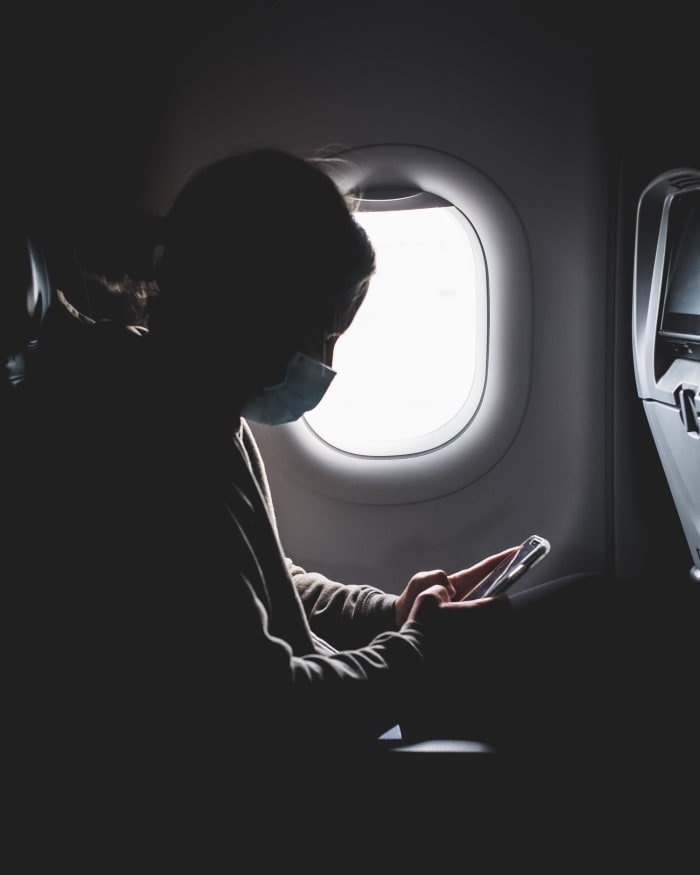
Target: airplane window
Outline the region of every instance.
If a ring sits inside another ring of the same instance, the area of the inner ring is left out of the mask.
[[[522,420],[529,398],[532,356],[532,265],[525,230],[510,198],[487,176],[474,166],[446,153],[417,145],[375,144],[343,151],[331,157],[328,168],[344,193],[358,199],[358,219],[366,228],[377,250],[377,269],[366,299],[351,326],[335,346],[333,364],[338,374],[319,406],[297,421],[274,427],[253,427],[272,471],[273,460],[308,488],[335,499],[366,504],[418,502],[454,491],[479,478],[505,455]]]
[[[338,373],[321,403],[306,415],[307,424],[323,439],[340,450],[367,456],[389,456],[426,451],[446,442],[465,426],[477,407],[485,379],[486,287],[483,255],[473,227],[456,207],[446,204],[423,208],[371,209],[361,206],[356,216],[373,241],[377,255],[377,269],[367,297],[350,327],[335,345],[333,366]]]

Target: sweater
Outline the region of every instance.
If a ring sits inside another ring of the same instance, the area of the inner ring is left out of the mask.
[[[287,557],[279,539],[264,463],[248,425],[242,419],[232,442],[231,452],[236,455],[236,491],[248,508],[236,516],[248,550],[247,573],[237,582],[250,610],[248,634],[251,674],[264,689],[277,690],[285,726],[294,728],[307,739],[319,733],[338,739],[372,740],[399,721],[418,680],[424,673],[422,624],[408,621],[399,631],[394,626],[394,602],[397,597],[370,586],[340,583],[304,569]],[[256,672],[255,665],[266,667],[270,674]]]

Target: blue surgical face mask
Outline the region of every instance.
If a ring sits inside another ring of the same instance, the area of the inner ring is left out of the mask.
[[[318,360],[297,352],[288,364],[285,379],[277,385],[265,388],[257,395],[247,401],[242,407],[240,412],[243,417],[264,425],[278,425],[296,420],[316,406],[322,398],[337,373]]]

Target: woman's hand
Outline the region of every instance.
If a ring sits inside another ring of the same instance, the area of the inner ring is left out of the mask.
[[[452,600],[455,594],[455,588],[446,572],[439,570],[416,573],[409,581],[406,587],[394,604],[396,627],[400,628],[407,619],[412,618],[413,610],[417,598],[420,594],[430,590],[430,597],[441,602],[448,602]]]
[[[409,581],[405,589],[397,599],[394,606],[396,626],[400,628],[407,619],[415,617],[414,605],[421,594],[427,593],[419,602],[434,601],[441,605],[450,602],[458,602],[487,574],[501,561],[516,552],[517,546],[491,556],[468,568],[449,575],[443,569],[417,573]]]
[[[519,547],[513,547],[491,556],[468,568],[457,572],[449,576],[454,592],[453,601],[460,601],[490,572],[504,559],[515,554]]]

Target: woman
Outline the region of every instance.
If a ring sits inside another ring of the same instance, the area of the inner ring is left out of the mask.
[[[165,219],[162,253],[157,269],[159,295],[152,300],[148,327],[159,379],[152,396],[160,398],[156,426],[179,420],[177,443],[188,442],[181,455],[195,461],[196,475],[190,486],[202,506],[224,519],[187,526],[209,558],[219,556],[203,576],[196,558],[191,572],[199,585],[224,587],[236,628],[228,647],[237,648],[234,665],[243,668],[236,685],[242,717],[237,728],[257,744],[272,734],[277,744],[291,743],[294,749],[350,742],[357,745],[375,744],[380,735],[408,717],[419,690],[432,672],[442,673],[441,625],[430,609],[445,603],[461,614],[465,630],[451,634],[469,635],[467,615],[479,626],[479,618],[508,612],[508,602],[461,603],[456,601],[505,554],[500,554],[457,576],[434,571],[416,575],[398,598],[367,586],[341,584],[302,570],[286,557],[278,538],[264,468],[246,419],[272,425],[294,420],[317,404],[335,374],[331,368],[334,342],[347,329],[364,298],[375,267],[373,247],[322,163],[308,161],[278,150],[262,149],[226,158],[205,168],[185,185]]]
[[[130,819],[129,838],[146,833],[156,818],[188,828],[196,818],[226,839],[243,804],[247,823],[273,836],[281,818],[308,850],[307,834],[337,822],[338,803],[349,800],[338,840],[343,843],[361,793],[363,822],[374,835],[366,792],[377,793],[379,817],[393,811],[413,823],[416,804],[454,827],[458,846],[467,827],[501,827],[492,814],[517,801],[498,797],[500,782],[466,786],[457,810],[446,810],[447,800],[415,793],[416,768],[392,767],[393,795],[375,758],[387,749],[379,737],[398,725],[408,741],[439,737],[481,739],[518,754],[542,793],[543,762],[555,765],[552,814],[615,768],[623,784],[636,767],[637,755],[668,720],[694,738],[685,698],[674,695],[686,682],[682,639],[664,661],[647,647],[645,606],[634,612],[625,586],[596,575],[579,574],[510,596],[468,602],[460,600],[509,550],[452,575],[440,570],[418,572],[398,597],[358,582],[343,584],[297,567],[280,543],[264,468],[246,419],[272,424],[294,420],[317,404],[332,379],[332,348],[361,305],[375,268],[372,247],[322,162],[308,161],[278,150],[260,149],[216,161],[188,180],[163,220],[146,222],[137,234],[149,255],[120,252],[116,227],[105,250],[93,239],[78,246],[85,281],[135,296],[138,330],[79,312],[67,287],[46,324],[35,386],[38,443],[28,448],[34,477],[35,517],[20,533],[21,553],[31,556],[25,611],[12,614],[23,671],[17,721],[22,785],[56,788],[65,812],[68,787],[82,817],[90,800]]]

